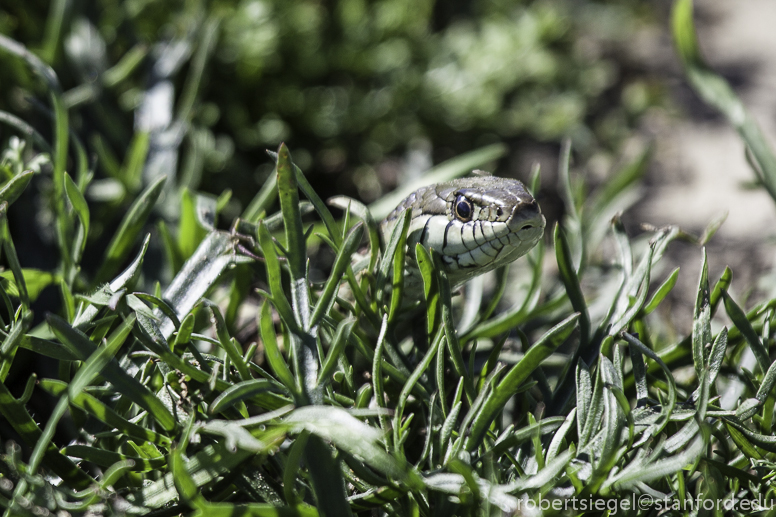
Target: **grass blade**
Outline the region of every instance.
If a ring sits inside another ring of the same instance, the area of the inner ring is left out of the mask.
[[[674,42],[689,83],[704,101],[721,112],[735,128],[748,147],[759,169],[755,171],[768,193],[776,201],[776,158],[770,145],[757,124],[725,79],[710,69],[702,57],[693,23],[693,0],[678,0],[674,3],[671,20]]]
[[[756,358],[759,365],[763,372],[767,372],[771,364],[768,352],[758,337],[749,320],[744,312],[729,295],[726,291],[722,290],[722,295],[727,314],[744,337],[749,345]]]
[[[135,242],[164,188],[165,177],[161,177],[147,188],[132,204],[109,244],[105,253],[104,260],[96,277],[98,282],[102,282],[111,275],[126,258],[126,255]]]
[[[692,332],[692,351],[693,361],[697,377],[700,378],[706,363],[705,356],[705,352],[706,346],[711,344],[710,307],[709,301],[710,291],[708,277],[707,255],[704,248],[700,280],[696,299]]]
[[[262,341],[264,345],[266,357],[269,363],[279,380],[292,392],[298,391],[299,387],[279,349],[272,320],[271,307],[269,303],[265,301],[262,305],[259,316],[259,327]]]
[[[130,400],[147,411],[162,427],[165,431],[174,432],[178,426],[175,419],[167,408],[147,387],[132,377],[113,359],[105,364],[105,376],[115,388]],[[94,353],[96,346],[83,333],[67,324],[64,320],[55,315],[49,315],[47,321],[50,327],[59,340],[75,355],[81,360],[86,360]]]
[[[522,359],[507,373],[484,403],[481,411],[472,424],[471,433],[466,440],[465,449],[472,452],[480,445],[486,431],[497,414],[501,410],[512,395],[534,370],[567,339],[580,320],[580,315],[576,313],[562,321],[547,332],[527,351]]]
[[[357,224],[350,231],[337,255],[329,277],[310,317],[310,328],[317,326],[321,318],[330,311],[333,304],[336,291],[343,279],[344,274],[348,266],[351,263],[352,257],[361,241],[364,229],[362,224]]]

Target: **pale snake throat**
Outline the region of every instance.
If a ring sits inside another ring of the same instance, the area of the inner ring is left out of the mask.
[[[414,253],[416,243],[420,243],[427,249],[435,249],[440,255],[444,269],[452,286],[458,286],[474,277],[511,262],[524,255],[536,245],[543,235],[545,222],[538,204],[520,181],[492,176],[482,176],[459,179],[422,187],[405,198],[381,223],[381,231],[387,243],[396,222],[406,208],[411,210],[411,220],[408,232],[405,284],[411,291],[423,286]]]

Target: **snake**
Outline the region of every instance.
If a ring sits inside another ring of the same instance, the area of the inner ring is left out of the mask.
[[[433,249],[440,254],[442,266],[452,287],[459,287],[472,278],[512,262],[530,251],[544,235],[545,221],[537,202],[520,180],[491,176],[476,176],[439,183],[419,188],[399,203],[379,225],[383,238],[387,242],[394,228],[405,210],[411,210],[405,265],[405,288],[418,289],[423,285],[415,255],[415,246],[418,242],[427,249]]]

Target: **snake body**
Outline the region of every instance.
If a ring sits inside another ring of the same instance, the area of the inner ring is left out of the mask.
[[[411,210],[411,220],[408,232],[405,285],[422,286],[414,253],[416,242],[440,253],[443,265],[451,284],[457,286],[476,276],[516,260],[535,246],[543,234],[545,223],[538,204],[520,181],[492,176],[482,176],[454,180],[420,188],[403,200],[381,223],[381,231],[387,243],[396,222],[406,209]]]

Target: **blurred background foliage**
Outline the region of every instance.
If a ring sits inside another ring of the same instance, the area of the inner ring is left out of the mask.
[[[256,0],[201,2],[138,0],[4,0],[0,16],[0,32],[20,41],[52,65],[61,80],[72,124],[90,156],[98,156],[96,177],[88,196],[115,209],[126,190],[137,192],[142,182],[126,180],[126,168],[132,166],[131,152],[148,150],[142,184],[161,174],[178,176],[167,188],[191,188],[219,194],[226,188],[235,192],[226,214],[239,215],[272,169],[264,151],[287,141],[298,163],[321,195],[349,194],[371,202],[404,179],[456,154],[497,141],[507,142],[513,154],[535,142],[555,144],[569,135],[579,156],[616,155],[643,113],[661,101],[661,90],[628,61],[623,46],[638,28],[655,20],[649,1],[473,0],[296,1]],[[46,134],[50,125],[45,112],[30,100],[43,89],[17,59],[0,55],[4,76],[29,80],[0,81],[0,109],[20,114]],[[529,171],[501,170],[499,174],[526,177]]]

